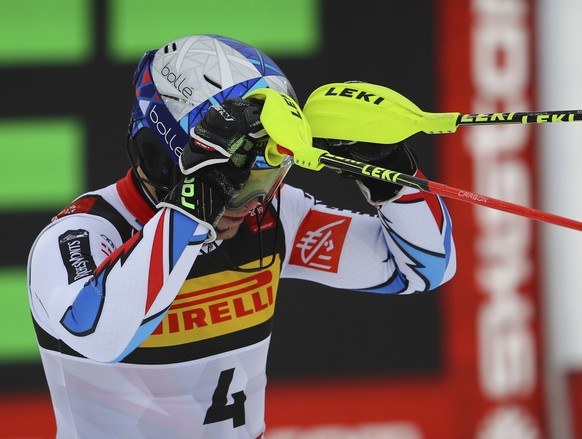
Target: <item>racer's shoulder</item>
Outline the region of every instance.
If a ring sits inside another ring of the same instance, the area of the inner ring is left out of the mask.
[[[298,187],[291,185],[285,183],[281,185],[280,195],[281,201],[281,206],[289,205],[302,204],[314,205],[316,202],[316,198],[304,190]]]
[[[55,237],[67,236],[76,233],[104,234],[106,236],[111,236],[114,241],[124,241],[132,235],[134,230],[119,210],[111,204],[112,195],[110,186],[102,189],[85,193],[76,198],[58,213],[52,217],[50,221],[38,234],[32,247],[37,251],[40,243],[45,242],[53,242]]]
[[[53,222],[65,217],[73,215],[86,214],[101,216],[107,216],[108,213],[116,210],[108,200],[112,197],[113,184],[104,188],[84,193],[76,198],[55,215],[50,221]]]
[[[133,224],[134,217],[128,212],[126,207],[120,201],[115,185],[111,185],[104,188],[86,193],[78,197],[74,200],[51,219],[51,224],[63,222],[73,223],[82,222],[105,222],[112,225],[120,234],[123,237],[129,237],[133,234],[137,224]]]

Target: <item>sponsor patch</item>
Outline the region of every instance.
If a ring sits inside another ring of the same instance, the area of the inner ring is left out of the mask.
[[[221,272],[186,280],[161,323],[151,335],[140,347],[160,347],[181,345],[233,333],[262,324],[273,317],[279,278],[279,260],[278,255],[275,263],[267,269],[256,273],[243,274],[232,271]],[[242,267],[256,266],[257,261]]]
[[[259,205],[256,209],[250,212],[245,218],[246,223],[253,234],[258,234],[259,228],[259,222],[260,224],[260,230],[265,231],[276,227],[276,221],[268,207],[263,205]]]
[[[54,221],[65,216],[78,213],[85,213],[90,211],[97,200],[97,197],[93,196],[89,196],[78,199],[74,202],[65,208],[55,216],[53,217],[51,221]]]
[[[337,273],[342,249],[351,218],[318,211],[311,211],[305,218],[299,227],[292,250],[289,262],[291,264],[328,272]]]
[[[100,250],[108,257],[110,255],[116,250],[116,246],[111,239],[109,239],[106,235],[102,234],[100,235],[102,239]]]
[[[59,245],[63,263],[67,271],[69,284],[88,276],[92,275],[93,271],[96,267],[95,263],[90,251],[89,234],[87,230],[80,229],[76,230],[69,230],[65,233],[59,236]]]

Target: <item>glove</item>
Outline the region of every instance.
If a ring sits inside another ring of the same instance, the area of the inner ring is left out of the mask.
[[[371,143],[325,139],[314,139],[314,146],[328,151],[332,154],[407,174],[414,175],[418,169],[416,158],[406,143],[402,142],[394,144],[375,144]],[[378,207],[397,199],[403,187],[397,184],[383,181],[344,171],[336,171],[342,176],[349,179],[354,179],[368,202],[372,205]]]
[[[260,114],[263,102],[256,99],[247,99],[238,98],[227,100],[222,104],[210,107],[206,114],[190,133],[193,140],[187,146],[188,154],[183,154],[180,158],[180,170],[187,176],[207,166],[230,161],[238,168],[251,167],[256,157],[257,148],[253,148],[261,140],[266,141],[266,133],[260,121]]]
[[[211,107],[192,132],[193,139],[184,149],[179,162],[180,168],[186,177],[171,190],[158,207],[169,207],[180,211],[208,228],[210,232],[206,242],[213,242],[216,238],[215,228],[228,203],[237,196],[249,177],[251,168],[257,155],[257,147],[264,135],[264,130],[259,120],[261,107],[250,100],[234,99],[225,101],[220,107],[216,106]]]

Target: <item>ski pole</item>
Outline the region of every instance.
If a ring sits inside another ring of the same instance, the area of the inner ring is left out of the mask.
[[[511,213],[532,219],[577,230],[582,230],[582,222],[472,192],[414,176],[409,175],[332,154],[324,150],[313,147],[311,129],[297,103],[287,95],[270,89],[259,89],[249,95],[264,100],[264,105],[261,114],[261,121],[270,138],[265,150],[265,157],[273,165],[279,164],[285,155],[293,156],[294,163],[306,169],[319,170],[325,167],[347,171],[355,174],[405,186],[446,197]]]

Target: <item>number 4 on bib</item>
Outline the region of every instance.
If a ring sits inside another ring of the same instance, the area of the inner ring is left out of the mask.
[[[207,411],[204,421],[204,425],[232,419],[233,425],[233,429],[245,424],[245,409],[244,405],[246,398],[244,391],[234,392],[231,396],[233,400],[232,404],[227,404],[228,393],[230,385],[232,381],[235,368],[221,371],[217,386],[212,397],[212,405]]]

